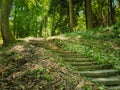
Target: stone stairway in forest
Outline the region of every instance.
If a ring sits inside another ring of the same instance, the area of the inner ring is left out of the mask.
[[[106,90],[120,90],[120,71],[113,68],[114,67],[110,64],[106,64],[98,63],[95,61],[88,58],[82,56],[74,52],[62,50],[54,50],[54,52],[58,54],[65,62],[65,63],[70,64],[70,65],[73,69],[78,71],[80,74],[81,75],[86,77],[93,82],[104,85],[105,87],[106,85]]]

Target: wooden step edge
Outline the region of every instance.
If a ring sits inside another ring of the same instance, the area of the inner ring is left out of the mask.
[[[120,85],[116,85],[118,86],[111,86],[107,87],[106,86],[107,90],[120,90]]]
[[[116,77],[112,78],[114,77],[110,78],[95,78],[91,79],[91,81],[97,83],[102,84],[106,86],[109,86],[120,85],[120,78],[118,77],[119,78]]]
[[[76,62],[78,63],[74,62],[66,62],[69,64],[73,66],[83,66],[88,65],[88,66],[93,65],[96,64],[94,65],[99,65],[99,63],[95,62]]]
[[[119,70],[98,70],[100,71],[94,70],[96,71],[82,71],[78,72],[80,73],[80,75],[87,77],[95,78],[100,77],[104,77],[102,78],[113,76],[119,75]]]

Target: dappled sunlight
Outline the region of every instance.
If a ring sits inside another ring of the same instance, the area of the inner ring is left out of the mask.
[[[1,41],[0,39],[0,46],[3,42],[2,39]]]
[[[58,35],[60,36],[56,36],[48,37],[47,39],[48,41],[53,40],[68,40],[69,38],[70,37],[66,37],[62,35]]]
[[[35,41],[39,41],[43,42],[47,39],[43,38],[40,38],[32,37],[27,37],[23,39],[20,40],[25,40],[27,42],[34,40]]]
[[[24,46],[22,45],[16,45],[9,50],[7,51],[9,52],[16,51],[17,52],[21,52],[25,50]]]
[[[1,32],[0,33],[0,46],[3,42]]]
[[[5,0],[0,0],[0,15],[1,13],[0,22],[0,90],[47,90],[120,90],[120,14],[120,0],[58,0]]]

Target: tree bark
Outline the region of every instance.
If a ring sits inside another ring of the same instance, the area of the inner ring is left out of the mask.
[[[14,22],[13,26],[14,24],[13,29],[13,33],[15,37],[17,37],[16,24],[16,20],[17,12],[17,8],[15,5],[14,10],[15,10],[14,13]],[[16,3],[14,4],[16,5]]]
[[[115,22],[115,11],[114,4],[113,0],[108,0],[109,5],[108,10],[108,25],[110,26],[114,24]]]
[[[85,7],[86,19],[86,28],[89,29],[93,28],[92,13],[92,11],[91,0],[85,0]]]
[[[3,40],[3,44],[5,44],[5,45],[13,41],[15,41],[15,39],[9,29],[9,16],[10,12],[13,2],[13,0],[2,0],[2,4],[1,15],[1,31]]]
[[[120,9],[120,0],[118,0],[119,7]]]
[[[0,9],[0,40],[1,38],[1,7]]]
[[[73,20],[73,7],[72,0],[69,0],[69,13],[70,25],[70,32],[74,31],[73,30],[74,25]]]

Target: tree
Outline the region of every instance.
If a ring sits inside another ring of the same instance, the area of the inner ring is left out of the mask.
[[[72,33],[74,25],[73,20],[73,7],[72,0],[69,0],[69,12],[70,24],[70,30]]]
[[[118,0],[119,7],[120,9],[120,0]]]
[[[85,0],[85,7],[86,19],[86,28],[89,29],[93,28],[92,15],[92,11],[91,0]]]
[[[50,3],[49,12],[49,16],[52,16],[50,17],[51,19],[51,28],[52,32],[51,30],[51,35],[56,35],[62,33],[69,32],[70,30],[69,15],[69,7],[68,9],[69,5],[69,4],[67,0],[50,0],[51,2]]]
[[[3,40],[3,44],[5,44],[5,45],[13,41],[15,41],[15,39],[9,29],[9,18],[10,12],[13,2],[13,0],[2,0],[2,4],[1,15],[1,31]]]
[[[93,19],[93,24],[94,26],[92,27],[101,27],[99,26],[106,27],[108,24],[108,0],[96,0],[98,1],[94,0],[92,2],[92,12],[94,20]]]
[[[108,0],[108,6],[109,4],[108,13],[108,25],[110,25],[110,26],[114,24],[115,22],[115,11],[114,7],[115,9],[114,5],[114,1],[112,0]]]

